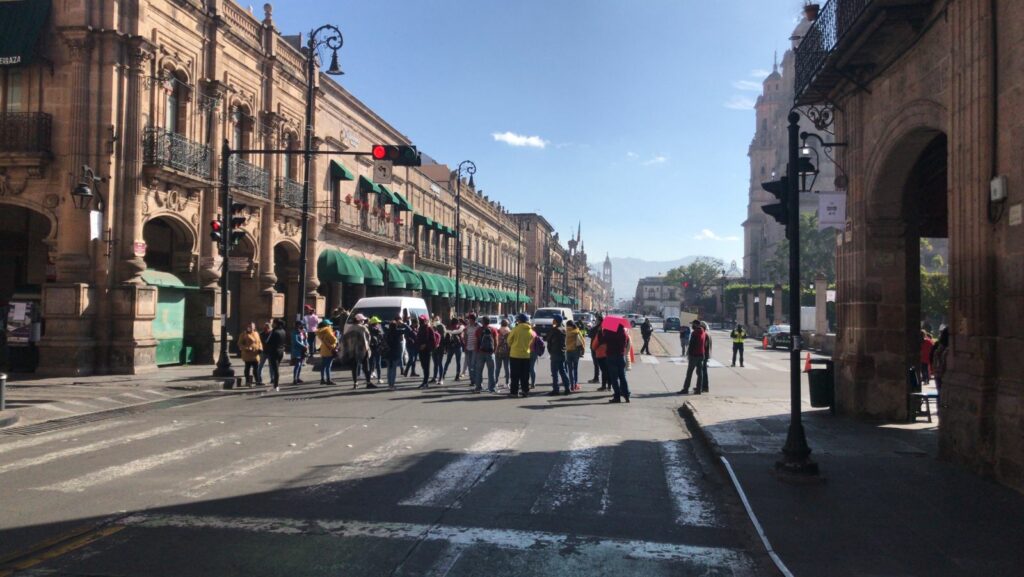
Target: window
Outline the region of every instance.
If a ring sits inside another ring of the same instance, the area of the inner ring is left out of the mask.
[[[284,158],[283,174],[284,178],[295,180],[296,179],[298,156],[293,154],[286,154]],[[285,136],[285,148],[288,150],[296,150],[296,138],[294,133],[287,133]]]
[[[25,107],[23,89],[23,74],[20,69],[14,68],[5,71],[3,79],[2,93],[3,105],[1,109],[6,112],[16,113],[25,111]]]
[[[164,88],[166,92],[164,123],[164,127],[167,132],[180,134],[184,132],[182,108],[185,102],[184,92],[185,84],[171,72],[167,71],[168,76],[164,84]]]

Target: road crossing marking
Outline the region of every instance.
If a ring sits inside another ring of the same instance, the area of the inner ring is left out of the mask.
[[[53,434],[25,439],[3,444],[0,444],[0,453],[26,448],[67,439],[72,439],[86,434],[110,429],[128,424],[130,421],[112,422],[114,421],[68,430],[61,431]]]
[[[60,402],[77,407],[84,408],[90,410],[95,410],[99,408],[95,406],[79,400],[66,399]]]
[[[59,451],[49,452],[45,454],[14,461],[0,466],[0,474],[29,467],[45,464],[61,458],[72,457],[134,442],[154,437],[185,428],[191,425],[177,424],[172,424],[154,428],[132,435],[99,441],[78,447],[73,447]]]
[[[156,395],[162,397],[168,397],[172,396],[168,394],[161,391],[149,389],[143,391],[141,391],[149,394]]]
[[[783,372],[789,372],[789,368],[787,367],[779,367],[775,365],[768,363],[770,364],[763,365],[769,369],[776,371]]]
[[[665,441],[660,444],[663,466],[668,487],[676,513],[676,523],[682,525],[712,527],[718,526],[715,516],[712,503],[703,498],[703,494],[693,483],[694,471],[683,466],[682,448],[678,441]]]
[[[54,411],[67,414],[75,414],[78,412],[73,410],[68,409],[58,406],[53,403],[47,403],[45,404],[35,405],[35,407]]]
[[[180,494],[186,497],[198,498],[206,495],[216,485],[224,481],[241,477],[283,459],[303,454],[323,446],[329,441],[347,432],[352,427],[350,426],[314,440],[302,447],[289,449],[282,452],[275,451],[263,453],[238,460],[219,470],[196,477],[190,480],[191,486]]]
[[[500,453],[513,447],[523,436],[524,430],[495,430],[484,436],[481,440],[474,444],[463,454],[437,472],[431,480],[412,496],[400,502],[399,505],[414,506],[458,507],[457,502],[462,495],[476,484],[486,478],[494,469],[493,462],[500,457]]]
[[[641,355],[640,358],[641,362],[645,364],[651,364],[655,365],[659,364],[658,358],[653,356],[647,355]]]
[[[551,514],[585,499],[592,498],[595,493],[601,493],[599,514],[605,514],[610,503],[608,483],[611,471],[612,445],[618,440],[613,436],[584,433],[574,436],[564,460],[548,476],[541,494],[536,500],[531,508],[531,514]]]
[[[583,535],[569,535],[540,531],[407,523],[277,518],[139,514],[120,519],[119,525],[147,529],[172,528],[192,530],[224,530],[263,534],[300,535],[320,535],[335,538],[374,538],[445,543],[453,547],[487,546],[505,550],[564,555],[567,551],[597,559],[619,556],[623,558],[670,562],[686,562],[719,572],[728,567],[734,575],[754,575],[755,566],[752,559],[742,550],[731,548],[612,538]]]
[[[131,393],[123,393],[117,396],[130,398],[136,400],[147,401],[147,402],[152,400],[142,396]]]
[[[264,428],[254,428],[243,432],[216,437],[176,450],[134,460],[124,464],[112,466],[65,481],[37,488],[42,491],[57,491],[67,493],[82,492],[89,488],[143,472],[159,466],[193,457],[237,439],[248,437]]]

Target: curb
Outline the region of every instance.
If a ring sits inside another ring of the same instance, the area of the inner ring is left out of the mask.
[[[685,401],[678,409],[692,435],[700,441],[718,460],[725,455],[716,441],[708,435],[697,419],[696,415],[698,411],[689,401]],[[726,472],[725,467],[720,465],[721,472]]]
[[[12,414],[5,416],[0,416],[0,429],[12,426],[19,422],[20,416],[16,414]]]

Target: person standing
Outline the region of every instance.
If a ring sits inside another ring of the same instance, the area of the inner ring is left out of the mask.
[[[325,385],[332,385],[334,384],[331,378],[331,371],[335,354],[336,354],[338,345],[338,340],[333,329],[332,322],[328,320],[323,320],[319,323],[316,335],[319,344],[319,351],[321,358],[321,373],[320,384]]]
[[[530,363],[535,335],[529,321],[529,317],[525,314],[518,314],[515,327],[511,331],[508,337],[511,375],[510,388],[510,396],[515,397],[521,394],[525,398],[529,393]]]
[[[438,317],[433,325],[435,330],[440,337],[439,345],[432,351],[433,373],[433,377],[431,382],[435,382],[439,385],[444,385],[444,365],[443,363],[445,351],[444,343],[447,338],[447,331],[442,321]]]
[[[594,334],[591,343],[594,363],[600,367],[601,385],[598,391],[606,391],[610,389],[610,382],[607,361],[607,347],[604,341],[603,331],[601,327],[597,326],[594,330]]]
[[[376,380],[377,385],[381,385],[382,373],[382,349],[384,345],[384,336],[380,317],[374,316],[369,319],[370,349],[370,353],[369,366],[372,373],[371,378]]]
[[[366,388],[376,388],[371,381],[369,365],[370,349],[370,334],[366,324],[366,317],[361,314],[356,314],[353,326],[348,332],[343,335],[343,340],[345,355],[352,363],[352,375],[353,389],[357,387],[360,368],[366,374]]]
[[[605,366],[609,374],[609,378],[613,391],[613,398],[608,401],[612,403],[630,402],[630,395],[626,373],[626,360],[629,353],[628,337],[624,325],[619,325],[615,331],[607,330],[602,331],[602,338],[605,342],[606,350]]]
[[[933,349],[931,359],[931,367],[937,392],[941,396],[941,386],[947,367],[947,361],[950,345],[949,328],[942,326],[939,332],[939,338]]]
[[[255,377],[257,385],[263,385],[263,372],[268,359],[267,350],[268,340],[272,332],[272,326],[270,322],[265,322],[259,334],[263,352],[260,356],[256,371]]]
[[[477,350],[475,355],[477,384],[473,390],[477,392],[482,392],[483,371],[487,367],[488,392],[496,393],[495,360],[495,353],[497,349],[498,333],[496,329],[490,325],[490,320],[488,316],[483,316],[481,320],[482,326],[477,329],[476,340]]]
[[[709,392],[709,387],[708,368],[712,353],[712,339],[709,324],[705,321],[700,321],[705,337],[704,355],[700,369],[701,371],[700,376],[701,392],[705,393]]]
[[[510,380],[510,361],[508,337],[511,331],[509,320],[503,317],[498,332],[498,344],[496,356],[495,381],[500,381],[502,369],[504,368],[504,386],[508,387]]]
[[[388,388],[392,390],[396,389],[396,382],[397,374],[403,362],[403,357],[406,340],[411,335],[411,330],[404,322],[401,316],[396,316],[391,323],[385,332],[384,339],[384,349],[383,353],[386,358],[387,364],[387,378]]]
[[[595,383],[602,382],[602,387],[598,390],[606,390],[607,378],[603,373],[603,368],[602,363],[598,362],[596,354],[596,348],[602,328],[603,316],[598,313],[595,317],[595,322],[589,331],[590,335],[590,347],[594,368],[594,376],[588,383]]]
[[[685,357],[688,353],[688,349],[691,333],[691,329],[689,325],[683,325],[680,329],[679,336],[680,334],[681,355]]]
[[[578,370],[580,359],[585,349],[585,340],[580,329],[572,319],[566,322],[566,352],[567,372],[572,391],[579,391],[578,374]]]
[[[258,367],[263,349],[261,336],[256,332],[255,323],[250,322],[237,340],[237,345],[242,359],[244,363],[244,374],[246,385],[252,386],[253,380],[257,375]]]
[[[744,343],[746,336],[745,330],[741,324],[737,324],[733,331],[729,334],[732,341],[732,361],[731,366],[735,368],[736,364],[737,354],[739,355],[740,366],[744,367]]]
[[[476,314],[471,312],[467,316],[467,321],[465,333],[465,364],[471,387],[477,388],[481,385],[476,376],[477,372],[476,362],[477,342],[477,332],[480,327]]]
[[[566,369],[566,330],[563,324],[563,319],[561,315],[555,314],[552,320],[552,326],[547,335],[546,342],[550,357],[550,365],[552,377],[552,391],[547,394],[551,396],[558,396],[559,379],[561,379],[564,389],[564,394],[568,395],[571,391],[571,384]]]
[[[409,324],[411,336],[406,340],[406,348],[408,360],[403,372],[403,376],[409,376],[416,377],[420,376],[416,372],[416,365],[419,354],[417,342],[417,337],[420,329],[418,319],[413,316]]]
[[[419,315],[419,326],[415,342],[417,354],[421,364],[422,376],[422,383],[418,388],[423,389],[427,389],[431,373],[430,371],[432,355],[433,351],[440,346],[440,337],[430,324],[429,319],[426,314]]]
[[[320,320],[314,309],[311,305],[306,304],[304,307],[303,321],[308,333],[313,333],[317,330]]]
[[[930,380],[931,370],[931,360],[935,344],[931,336],[926,329],[922,329],[921,334],[919,366],[918,372],[919,376],[919,382],[922,386],[928,384]]]
[[[462,352],[464,345],[465,326],[461,324],[457,318],[452,318],[449,324],[449,327],[442,342],[443,347],[446,352],[446,357],[442,373],[442,377],[446,377],[448,368],[454,356],[456,363],[456,374],[454,380],[459,382],[462,371]]]
[[[293,365],[293,384],[299,384],[303,382],[300,377],[302,368],[309,353],[309,345],[306,326],[304,321],[297,321],[295,325],[291,343],[291,361]]]
[[[264,353],[268,360],[270,383],[273,387],[275,391],[279,391],[280,364],[284,354],[288,341],[287,333],[284,329],[284,322],[276,318],[273,322],[272,329],[267,339]]]
[[[645,317],[643,322],[640,327],[643,344],[639,354],[643,355],[645,354],[650,355],[649,343],[654,331],[653,326],[648,317]]]
[[[683,388],[679,392],[679,394],[689,394],[692,375],[696,370],[697,376],[697,383],[695,389],[694,394],[701,394],[702,387],[701,382],[706,343],[706,335],[699,321],[693,320],[687,353],[687,357],[688,365]]]

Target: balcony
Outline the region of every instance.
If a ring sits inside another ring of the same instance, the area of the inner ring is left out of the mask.
[[[208,184],[210,177],[211,149],[207,146],[194,142],[179,134],[156,128],[147,128],[144,137],[144,167],[162,170],[162,176],[184,186]]]
[[[1,112],[0,117],[0,165],[7,167],[12,166],[39,167],[50,160],[52,156],[51,145],[52,117],[45,113]]]
[[[875,76],[903,54],[914,42],[925,26],[934,9],[935,0],[829,0],[820,11],[817,19],[807,32],[795,52],[796,58],[795,99],[798,106],[830,102],[847,86],[865,90]]]
[[[230,187],[260,198],[269,199],[270,185],[269,173],[247,161],[232,154],[228,162],[228,182]]]
[[[277,205],[301,210],[303,206],[303,196],[304,184],[286,177],[279,179],[275,201]]]

